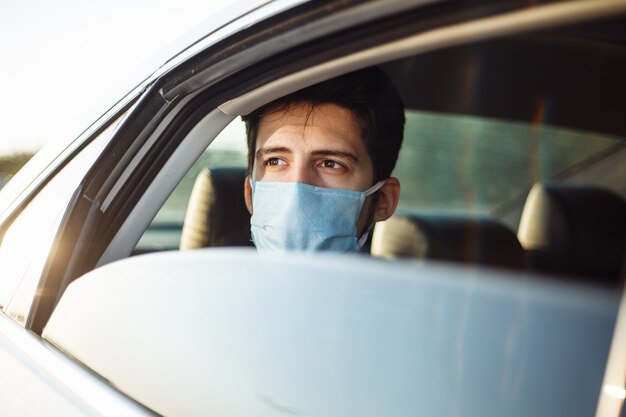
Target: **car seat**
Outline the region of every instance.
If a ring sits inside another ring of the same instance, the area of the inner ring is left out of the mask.
[[[593,278],[593,281],[615,283],[619,282],[624,265],[624,257],[626,249],[626,202],[619,196],[608,190],[595,187],[552,183],[537,184],[533,186],[526,200],[518,230],[518,238],[529,255],[529,267],[534,270],[571,276]]]
[[[246,175],[246,168],[218,168],[210,170],[205,168],[198,175],[193,187],[184,221],[180,243],[180,250],[206,247],[227,246],[252,246],[250,238],[250,215],[245,205],[244,198],[244,183]]]
[[[516,269],[525,268],[525,254],[513,231],[496,220],[488,217],[470,217],[455,215],[442,215],[426,213],[407,213],[405,214],[396,214],[386,221],[377,223],[372,240],[371,255],[389,258],[417,258],[438,260]]]

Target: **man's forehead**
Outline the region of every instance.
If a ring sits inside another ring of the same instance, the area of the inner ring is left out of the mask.
[[[291,105],[287,108],[276,110],[263,116],[260,123],[257,138],[257,149],[275,142],[283,142],[302,141],[312,146],[331,146],[334,142],[335,146],[345,145],[354,148],[360,148],[364,146],[361,136],[359,127],[350,111],[342,107],[332,104],[324,104],[314,107],[309,104]]]
[[[308,125],[316,125],[329,120],[341,121],[352,128],[358,130],[359,125],[352,111],[339,105],[332,103],[324,103],[316,104],[301,102],[303,103],[294,103],[276,108],[270,110],[261,116],[260,126],[270,124],[283,123],[287,120]]]
[[[314,109],[324,105],[314,105],[310,103],[302,102],[297,102],[295,103],[290,103],[273,107],[269,109],[261,115],[261,123],[268,122],[274,122],[288,117],[301,118],[309,118],[314,110]]]

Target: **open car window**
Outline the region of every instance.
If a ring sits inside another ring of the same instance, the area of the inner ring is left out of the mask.
[[[617,193],[622,192],[624,184],[612,178],[601,178],[584,175],[585,169],[625,146],[622,138],[614,136],[543,124],[482,117],[407,109],[404,140],[394,174],[401,182],[401,190],[398,213],[437,213],[466,216],[489,216],[502,222],[514,232],[518,229],[523,206],[529,191],[535,183],[557,180],[569,181],[569,177],[582,173],[575,183],[612,189]],[[244,125],[240,118],[236,118],[216,138],[187,173],[162,207],[137,245],[135,254],[154,251],[179,249],[186,216],[194,215],[189,210],[190,197],[201,172],[234,168],[245,170],[247,166],[247,154]],[[227,206],[234,201],[223,201]]]

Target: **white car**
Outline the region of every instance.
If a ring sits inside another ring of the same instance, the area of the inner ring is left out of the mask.
[[[78,138],[43,149],[0,191],[0,415],[5,416],[195,416],[214,415],[237,416],[623,416],[626,374],[626,301],[624,287],[626,216],[626,0],[535,1],[333,0],[250,1],[235,5],[193,32],[199,36],[117,103]],[[394,174],[402,184],[399,212],[375,228],[369,254],[258,254],[251,246],[242,190],[246,164],[245,135],[240,117],[281,96],[347,72],[377,64],[398,86],[406,105],[405,139]]]

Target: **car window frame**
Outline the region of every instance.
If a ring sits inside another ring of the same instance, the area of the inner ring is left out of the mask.
[[[35,305],[36,295],[31,292],[41,287],[41,283],[48,260],[53,254],[51,248],[57,245],[57,240],[65,222],[64,218],[69,208],[79,192],[81,186],[77,183],[77,186],[58,208],[58,225],[55,230],[50,230],[52,234],[48,236],[51,243],[50,248],[47,252],[39,254],[35,252],[35,259],[29,258],[28,263],[21,278],[17,279],[17,284],[7,297],[9,301],[2,308],[2,312],[22,326],[28,327],[32,316],[31,311]],[[37,186],[37,192],[30,195],[27,200],[22,203],[22,208],[11,215],[11,221],[4,225],[2,230],[3,236],[15,226],[17,221],[28,215],[32,215],[29,211],[30,205],[39,199],[52,185],[56,186],[56,181],[60,176],[68,174],[68,169],[79,170],[75,173],[82,178],[88,171],[92,160],[97,159],[113,136],[117,127],[123,118],[126,111],[123,107],[117,117],[108,120],[87,139],[81,142],[80,146],[57,167],[54,172]],[[42,266],[39,272],[29,272],[34,263],[38,263]],[[0,250],[5,242],[3,238],[0,242]],[[34,290],[27,290],[26,294],[22,294],[25,288],[30,288]],[[74,165],[78,160],[81,164],[76,167]],[[86,162],[81,160],[88,157]],[[17,294],[22,295],[16,299]],[[47,235],[47,231],[41,231]]]
[[[306,73],[311,68],[303,65],[299,67],[293,64],[285,64],[285,68],[289,68],[289,73],[285,75],[285,70],[277,71],[273,67],[272,81],[262,77],[262,82],[251,83],[250,87],[243,86],[244,93],[233,98],[225,94],[219,94],[223,99],[218,108],[223,112],[234,117],[246,113],[259,105],[296,88],[292,84],[296,84],[301,88],[319,81],[327,76],[328,69],[322,65],[315,65],[311,71],[319,70],[316,74]],[[535,16],[522,11],[516,28],[502,27],[502,21],[508,20],[510,16],[494,16],[495,21],[486,33],[497,37],[533,29],[540,28],[550,23],[544,19],[539,24],[535,22]],[[481,39],[485,36],[485,32],[472,36],[471,32],[474,28],[473,24],[477,19],[471,18],[467,24],[459,23],[464,28],[461,33],[455,28],[456,35],[452,41],[447,41],[442,44],[436,41],[435,48],[443,48],[455,43],[464,44]],[[371,56],[367,47],[363,47],[366,56],[356,58],[356,62],[341,63],[344,67],[341,72],[349,71],[354,66],[365,66],[364,61],[369,65],[378,63]],[[202,86],[195,85],[196,91],[202,96],[213,89],[220,91],[220,85]],[[114,256],[110,250],[97,264],[97,267],[124,256],[120,254]],[[181,91],[185,88],[178,89],[166,83],[163,88],[165,97],[172,95],[172,91]],[[374,50],[379,43],[382,48],[390,46],[388,42],[377,40],[369,40]],[[584,18],[583,10],[569,17],[574,22]],[[389,56],[380,52],[382,62],[389,61]],[[343,51],[338,53],[340,57],[346,55],[345,51],[351,49],[344,46]],[[405,37],[401,34],[395,34],[400,44]],[[340,61],[341,57],[333,59],[326,57],[330,61]],[[308,63],[317,61],[312,58],[304,60]],[[222,81],[228,89],[231,84],[226,81]],[[211,101],[220,103],[215,97],[211,97]],[[171,79],[177,79],[172,77],[166,82],[171,83]],[[188,84],[192,81],[184,81],[183,84]],[[197,75],[190,79],[197,80]],[[420,47],[419,52],[425,52]],[[388,27],[392,26],[386,21]],[[305,67],[306,70],[298,71]],[[486,19],[490,18],[489,14]]]
[[[307,86],[337,73],[324,64],[339,61],[343,72],[391,60],[384,50],[373,55],[367,51],[417,33],[425,36],[425,44],[404,55],[450,46],[450,42],[440,42],[438,29],[448,29],[457,34],[454,41],[460,45],[492,36],[496,37],[550,26],[555,20],[560,24],[588,19],[590,2],[582,2],[584,7],[564,17],[558,13],[563,5],[549,4],[529,10],[518,10],[518,18],[511,25],[510,12],[521,4],[514,1],[489,5],[470,17],[462,11],[469,5],[438,3],[394,16],[387,16],[343,34],[344,38],[326,37],[323,41],[305,44],[306,48],[293,48],[268,58],[260,56],[240,64],[245,68],[202,83],[194,83],[196,71],[210,72],[220,51],[233,53],[233,46],[258,47],[265,52],[268,46],[257,35],[258,27],[247,28],[227,45],[220,43],[165,73],[161,73],[146,90],[105,153],[117,156],[118,160],[106,155],[98,161],[86,178],[79,200],[69,216],[66,240],[79,242],[65,254],[55,258],[46,273],[56,276],[51,280],[59,297],[72,281],[95,267],[130,255],[135,244],[141,236],[136,230],[128,234],[130,245],[122,251],[119,237],[133,218],[132,213],[142,206],[140,199],[145,198],[175,151],[183,144],[191,130],[211,111],[223,119],[222,129],[233,118],[290,91]],[[54,307],[55,301],[44,307],[35,319],[31,328],[35,332],[41,332]],[[145,228],[158,210],[153,202],[164,201],[172,189],[161,188],[152,203],[150,212],[143,212]],[[491,18],[495,19],[491,29],[468,38],[477,23]],[[190,166],[204,148],[199,146],[195,155],[189,154],[186,166]],[[127,176],[129,163],[139,154],[143,155]],[[102,207],[113,187],[117,187],[115,198],[107,200],[106,207]],[[283,30],[303,31],[307,28],[278,26]],[[277,18],[264,23],[271,29],[276,24]],[[284,15],[292,17],[298,7]],[[416,16],[428,17],[420,20],[416,28]],[[180,91],[175,87],[184,83],[186,87]],[[466,27],[459,36],[458,26]],[[181,171],[175,181],[184,176]],[[273,40],[280,43],[281,36]],[[301,9],[307,12],[309,5]]]

